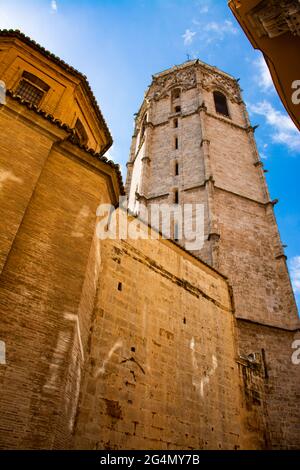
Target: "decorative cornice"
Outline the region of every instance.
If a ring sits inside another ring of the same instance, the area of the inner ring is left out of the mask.
[[[217,119],[226,123],[234,127],[247,132],[247,130],[248,128],[239,124],[238,124],[230,119],[231,118],[227,118],[221,115],[211,113],[207,111],[206,110],[206,115],[215,119]]]
[[[261,2],[248,13],[248,17],[258,36],[259,37],[267,36],[270,38],[274,38],[282,35],[289,31],[294,35],[300,36],[300,3],[296,0],[266,0]]]
[[[143,200],[148,201],[159,198],[164,197],[169,197],[169,193],[166,193],[153,196],[146,197],[145,195],[141,194],[136,191],[135,195],[137,200],[139,201],[143,199]]]
[[[255,325],[278,330],[285,331],[288,333],[293,333],[300,332],[300,327],[294,328],[291,329],[275,325],[264,323],[255,320],[249,319],[247,319],[243,317],[236,316],[236,320],[239,322],[242,322]]]
[[[185,91],[196,87],[197,83],[195,69],[192,67],[184,69],[178,69],[174,68],[173,72],[163,76],[153,76],[153,80],[154,90],[153,99],[158,100],[169,96],[169,93],[172,88],[177,86],[181,88],[181,90]]]
[[[35,113],[48,121],[52,124],[64,130],[69,134],[67,140],[77,147],[91,155],[95,158],[110,166],[115,170],[117,177],[121,195],[125,194],[125,192],[121,173],[119,164],[116,164],[112,161],[107,159],[103,154],[106,150],[106,148],[100,153],[91,148],[79,143],[75,133],[74,129],[70,128],[68,125],[57,119],[52,115],[37,107],[37,106],[17,95],[11,90],[7,90],[6,93],[11,98]]]
[[[223,91],[231,101],[237,103],[241,103],[241,99],[239,87],[235,79],[230,79],[220,74],[216,71],[202,71],[202,76],[201,85],[204,89],[208,91],[219,90]]]

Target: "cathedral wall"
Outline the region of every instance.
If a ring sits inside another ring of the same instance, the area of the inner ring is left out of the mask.
[[[238,319],[238,336],[241,352],[246,355],[255,352],[259,354],[263,352],[264,366],[264,376],[265,418],[267,421],[267,431],[264,436],[268,448],[276,450],[281,449],[299,449],[300,445],[300,412],[299,401],[300,379],[300,364],[293,364],[292,359],[292,355],[295,351],[292,346],[294,341],[300,338],[300,331],[291,332],[266,326],[259,325]],[[248,433],[253,425],[253,419],[247,429]]]
[[[270,222],[268,212],[273,209],[220,190],[215,189],[215,206],[217,213],[220,233],[219,250],[219,269],[228,275],[233,288],[237,316],[288,328],[296,327],[299,320],[284,256],[275,257],[280,253],[276,250],[276,225]],[[242,270],[241,267],[248,267]]]
[[[243,445],[240,426],[240,392],[234,338],[234,322],[227,282],[218,274],[169,241],[155,240],[120,241],[108,240],[101,243],[101,274],[93,316],[89,354],[87,358],[75,433],[74,448],[82,449],[233,449]]]
[[[225,118],[217,118],[207,115],[205,125],[207,136],[210,141],[210,154],[212,170],[216,185],[249,198],[263,202],[265,201],[265,194],[260,172],[262,170],[253,164],[258,160],[250,143],[249,134],[244,130],[234,126]]]
[[[111,201],[111,192],[103,164],[73,145],[59,142],[65,133],[45,119],[17,104],[18,115],[13,112],[14,103],[9,101],[10,108],[5,107],[0,114],[1,145],[1,239],[2,271],[0,279],[0,313],[1,319],[0,340],[5,346],[5,358],[1,357],[0,372],[0,447],[12,449],[68,448],[73,429],[93,305],[98,280],[99,248],[93,237],[98,203]]]
[[[234,122],[234,123],[243,127],[247,126],[248,122],[245,113],[243,109],[243,104],[232,100],[230,94],[226,89],[222,88],[222,81],[219,76],[215,82],[217,85],[220,81],[220,89],[226,94],[228,98],[227,103],[230,117],[230,121]],[[210,91],[204,90],[202,91],[204,100],[207,107],[208,112],[212,114],[216,114],[214,99],[212,92],[214,88],[218,90],[218,86],[214,86]],[[225,116],[225,120],[227,119]]]
[[[51,148],[55,138],[48,133],[41,133],[39,128],[35,126],[28,126],[27,122],[21,119],[17,119],[13,113],[5,112],[5,108],[2,108],[0,115],[0,195],[1,199],[0,212],[1,227],[0,236],[0,273],[2,269],[29,202],[32,196],[34,189]],[[64,134],[58,131],[58,138]]]

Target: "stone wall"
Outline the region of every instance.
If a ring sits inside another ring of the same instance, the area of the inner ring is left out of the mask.
[[[250,398],[248,409],[248,418],[245,422],[246,426],[246,433],[253,432],[253,428],[260,428],[262,423],[257,421],[265,421],[266,425],[265,431],[259,437],[264,440],[267,447],[274,450],[283,449],[297,450],[300,446],[300,438],[299,377],[300,365],[293,364],[292,357],[294,350],[292,346],[294,341],[300,338],[300,331],[290,331],[257,324],[243,320],[238,320],[238,339],[245,356],[255,351],[263,367],[258,369],[255,376],[260,376],[260,383],[256,389],[258,393]],[[246,400],[249,381],[243,384]]]
[[[217,273],[169,241],[158,240],[114,241],[108,240],[101,243],[101,274],[93,316],[89,354],[86,364],[75,435],[74,447],[89,449],[233,449],[246,444],[241,432],[242,405],[235,346],[234,321],[227,281]]]
[[[5,344],[5,357],[0,366],[0,448],[33,448],[37,449],[68,448],[73,428],[94,300],[98,279],[96,265],[98,260],[93,239],[97,207],[100,202],[115,202],[117,197],[113,188],[118,184],[112,168],[70,143],[64,141],[68,134],[59,127],[8,97],[7,105],[0,111],[0,174],[1,266],[0,287],[1,345]]]

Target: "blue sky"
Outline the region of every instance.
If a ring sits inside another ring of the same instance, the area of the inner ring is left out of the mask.
[[[87,76],[109,126],[114,139],[114,145],[110,152],[111,158],[122,165],[124,178],[133,126],[133,116],[141,104],[145,90],[151,81],[151,75],[186,60],[188,55],[192,58],[197,58],[216,66],[239,78],[252,123],[261,125],[256,132],[256,139],[261,156],[264,160],[271,197],[280,199],[275,209],[283,243],[288,245],[286,252],[297,299],[300,306],[300,250],[299,241],[300,221],[298,176],[300,168],[300,135],[288,117],[274,89],[260,52],[254,50],[236,22],[227,5],[227,0],[28,0],[0,0],[0,28],[18,28]]]

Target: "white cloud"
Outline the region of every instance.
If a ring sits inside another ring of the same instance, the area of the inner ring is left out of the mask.
[[[209,8],[208,5],[205,5],[201,7],[199,11],[201,13],[199,14],[204,14],[209,12]]]
[[[224,38],[226,34],[230,34],[237,35],[239,31],[233,24],[230,20],[226,20],[223,22],[219,22],[213,21],[208,23],[204,28],[205,31],[213,33],[219,38],[222,39]]]
[[[56,0],[51,0],[51,8],[52,12],[57,12],[58,7],[57,4]]]
[[[194,39],[195,34],[196,36],[196,32],[192,31],[189,29],[188,28],[182,36],[184,40],[184,45],[188,45],[192,44],[192,43]]]
[[[263,116],[265,119],[267,124],[273,128],[272,137],[273,142],[286,145],[291,151],[296,152],[300,152],[300,134],[298,130],[292,121],[289,116],[275,109],[268,101],[265,100],[254,105],[250,104],[248,106],[250,112]]]
[[[255,68],[256,66],[257,72],[256,81],[262,90],[267,91],[275,90],[274,89],[274,87],[271,75],[263,56],[260,56],[259,59],[254,62]]]
[[[289,264],[290,266],[290,271],[291,279],[295,294],[300,294],[300,256],[296,256],[292,258],[291,259]]]
[[[196,4],[197,7],[199,7],[199,10],[198,10],[200,14],[205,14],[209,12],[210,6],[210,0],[198,0],[198,2]]]

